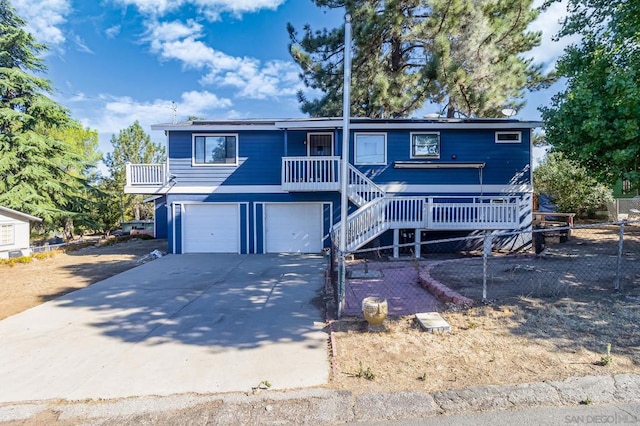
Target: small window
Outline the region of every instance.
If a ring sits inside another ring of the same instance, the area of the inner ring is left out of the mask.
[[[625,194],[629,194],[631,191],[631,184],[630,180],[626,179],[622,181],[622,193]]]
[[[11,245],[15,243],[15,239],[14,224],[2,224],[0,227],[0,245]]]
[[[499,131],[495,133],[495,143],[521,143],[521,132],[517,131]]]
[[[437,132],[431,132],[429,133],[411,133],[411,158],[440,158],[440,134]]]
[[[311,133],[307,135],[308,139],[307,143],[309,156],[333,156],[333,133]]]
[[[354,151],[355,163],[357,165],[386,165],[386,134],[382,133],[355,133],[355,147]]]
[[[193,161],[195,165],[237,165],[237,135],[194,135],[194,154]]]

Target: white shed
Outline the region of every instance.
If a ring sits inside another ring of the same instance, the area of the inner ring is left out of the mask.
[[[20,254],[25,256],[30,254],[30,222],[41,222],[42,219],[5,207],[0,206],[0,258],[8,258],[11,252],[20,252]]]

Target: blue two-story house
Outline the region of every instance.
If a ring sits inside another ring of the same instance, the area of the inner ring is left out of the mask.
[[[341,179],[345,179],[349,204],[346,251],[353,251],[380,237],[397,243],[400,230],[413,230],[418,251],[420,236],[426,231],[476,231],[528,229],[532,223],[532,130],[542,123],[509,119],[377,119],[353,118],[350,123],[348,173],[341,177],[342,120],[334,118],[317,119],[297,119],[192,121],[151,126],[155,130],[164,130],[167,137],[168,156],[166,164],[128,164],[125,193],[152,194],[156,209],[155,224],[156,236],[168,238],[168,251],[172,253],[228,252],[235,253],[321,252],[339,235]]]

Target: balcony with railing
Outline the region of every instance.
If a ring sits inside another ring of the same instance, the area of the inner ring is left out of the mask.
[[[136,193],[140,194],[157,192],[161,188],[166,185],[167,181],[166,164],[134,164],[128,163],[126,166],[126,180],[125,193]]]
[[[283,157],[282,162],[281,181],[282,189],[288,191],[338,191],[340,187],[339,175],[340,171],[340,157],[330,156],[321,156],[317,157],[309,156],[304,157]]]

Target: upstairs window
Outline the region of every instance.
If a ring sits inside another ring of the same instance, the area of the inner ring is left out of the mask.
[[[521,143],[521,131],[497,131],[495,134],[495,143]]]
[[[11,245],[15,243],[15,239],[14,224],[2,224],[0,227],[0,245]]]
[[[194,135],[194,155],[193,160],[195,165],[237,165],[237,135]]]
[[[411,158],[440,158],[440,132],[424,132],[422,133],[411,133]]]
[[[356,165],[386,165],[386,133],[355,133],[355,143],[354,156]]]

